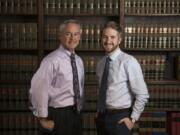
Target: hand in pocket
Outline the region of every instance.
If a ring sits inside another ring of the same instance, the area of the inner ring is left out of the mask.
[[[49,130],[53,130],[54,128],[54,121],[43,118],[44,119],[39,119],[40,123],[42,127]]]

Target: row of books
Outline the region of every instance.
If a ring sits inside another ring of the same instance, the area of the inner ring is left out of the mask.
[[[90,112],[96,112],[97,110],[97,106],[98,92],[98,86],[96,85],[85,85],[85,100],[83,108],[83,111]]]
[[[29,80],[37,68],[38,64],[38,60],[37,56],[33,55],[7,55],[3,54],[5,55],[0,55],[0,66],[1,68],[0,73],[1,71],[0,79],[7,80]],[[145,79],[150,80],[162,80],[164,79],[164,75],[166,64],[166,56],[164,55],[137,55],[135,56],[141,65],[143,73],[145,77]],[[102,56],[94,56],[96,57],[90,56],[82,56],[84,62],[86,73],[86,81],[91,82],[93,82],[94,81],[96,66],[97,63],[101,57]]]
[[[119,0],[44,0],[44,8],[45,14],[51,15],[51,14],[55,15],[54,14],[58,15],[60,14],[71,15],[76,14],[74,15],[87,14],[105,15],[118,15],[119,13],[120,3],[119,5]]]
[[[147,25],[141,24],[127,24],[125,28],[125,41],[124,48],[127,49],[180,49],[180,35],[179,37],[180,30],[180,26],[175,24],[168,25],[160,24],[161,25],[155,24],[145,24]],[[37,49],[37,24],[35,23],[0,23],[0,31],[1,29],[0,38],[0,48],[5,48],[14,49],[12,48],[21,49]],[[82,25],[82,38],[78,47],[78,50],[102,50],[101,44],[100,37],[102,26],[102,24],[86,24]],[[48,50],[49,49],[51,50],[57,48],[59,44],[58,37],[58,35],[59,25],[55,24],[47,24],[45,27],[45,41],[44,48]]]
[[[178,109],[180,106],[180,85],[149,85],[148,88],[150,94],[150,98],[148,103],[146,107],[146,109],[156,109],[154,108],[159,109],[157,108],[165,110],[175,109],[179,110]]]
[[[167,14],[180,14],[180,1],[178,0],[125,0],[125,14],[128,15],[132,14],[141,15],[141,14],[143,15],[156,14],[160,15]]]
[[[167,131],[166,127],[167,129],[167,112],[161,111],[157,111],[159,112],[143,112],[139,120],[138,125],[138,127],[137,134],[139,131],[139,135],[168,135]]]
[[[2,72],[0,72],[0,81],[7,82],[7,83],[11,82],[24,83],[30,82],[31,79],[33,74],[34,74],[33,70],[31,73],[31,71],[27,72],[20,72],[6,71],[8,72],[4,71]]]
[[[27,14],[34,15],[32,14],[37,14],[37,0],[0,0],[0,14],[24,14],[22,15],[26,14],[27,16]]]
[[[0,120],[1,121],[0,132],[1,135],[38,135],[38,123],[37,119],[33,116],[31,112],[1,112],[0,115],[1,115]]]
[[[20,130],[24,129],[29,130],[37,129],[38,125],[37,120],[32,114],[31,112],[7,112],[9,113],[5,112],[1,112],[0,115],[1,115],[0,120],[2,125],[0,126],[0,130]]]
[[[1,106],[0,110],[3,111],[27,111],[28,109],[28,89],[29,89],[28,85],[12,85],[6,84],[5,86],[5,84],[0,86],[0,106]]]
[[[79,50],[90,50],[88,49],[95,50],[100,50],[102,49],[100,43],[100,36],[101,32],[102,24],[83,24],[82,27],[82,38],[78,47]],[[45,49],[52,49],[56,48],[59,44],[58,37],[59,24],[46,24],[45,29]]]
[[[180,30],[180,26],[176,24],[171,24],[167,25],[163,24],[127,24],[125,28],[125,43],[123,47],[123,48],[128,49],[180,49],[180,35],[179,37]],[[101,43],[101,36],[102,24],[86,24],[82,25],[82,39],[79,46],[78,45],[78,50],[102,50]],[[44,48],[48,50],[49,49],[51,50],[57,47],[59,43],[58,38],[58,25],[56,24],[47,24],[45,30],[45,46]]]
[[[7,80],[16,81],[18,80],[23,81],[30,81],[31,78],[33,73],[34,73],[37,68],[38,64],[38,57],[35,55],[12,54],[13,55],[7,54],[1,54],[0,57],[0,80],[5,80],[3,81]]]
[[[165,36],[167,36],[171,34],[176,35],[177,33],[177,36],[179,32],[180,34],[180,25],[178,24],[152,24],[146,23],[148,24],[135,23],[137,24],[126,24],[125,29],[125,33],[132,34],[154,34],[152,35],[156,34],[155,35],[161,34]]]
[[[164,78],[165,71],[166,67],[166,56],[164,55],[135,55],[136,58],[139,62],[142,68],[143,73],[146,80],[163,80]],[[92,57],[94,56],[88,57],[90,56],[84,56],[83,59],[87,75],[87,81],[90,82],[95,80],[95,75],[96,65],[99,60],[101,57],[102,56],[97,57],[99,56]]]
[[[179,37],[180,30],[180,26],[176,24],[127,24],[125,28],[125,43],[124,48],[137,49],[180,49],[180,35]]]
[[[136,59],[137,59],[141,66],[144,77],[147,80],[163,80],[164,78],[165,71],[166,65],[166,56],[164,55],[135,55]]]
[[[12,48],[25,49],[37,49],[37,23],[0,23],[0,48],[7,48],[14,49]]]
[[[1,72],[6,71],[23,72],[33,71],[37,68],[38,64],[38,57],[36,55],[22,54],[1,54],[0,57],[0,64]]]

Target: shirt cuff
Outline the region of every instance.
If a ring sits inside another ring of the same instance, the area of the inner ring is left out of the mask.
[[[131,118],[136,120],[137,122],[138,118],[139,120],[140,114],[133,111],[131,115]]]
[[[45,118],[48,117],[48,110],[45,108],[39,108],[35,110],[34,109],[33,114],[37,117],[41,117]]]

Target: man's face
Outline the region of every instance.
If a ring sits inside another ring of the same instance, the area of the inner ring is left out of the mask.
[[[103,30],[102,37],[102,44],[104,49],[107,53],[111,53],[112,52],[117,48],[118,48],[120,43],[121,43],[121,39],[119,34],[118,31],[114,30],[116,29],[109,28],[107,28]]]
[[[79,25],[72,23],[70,23],[66,25],[63,32],[61,33],[60,37],[60,41],[63,46],[67,49],[71,51],[73,51],[78,45],[80,40],[81,34],[81,30]]]

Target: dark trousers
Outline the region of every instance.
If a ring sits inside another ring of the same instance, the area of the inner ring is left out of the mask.
[[[99,114],[96,120],[97,130],[97,134],[100,135],[132,135],[131,131],[130,131],[124,123],[119,124],[118,121],[122,119],[122,118],[129,117],[130,112],[126,111],[127,112],[123,112],[115,114],[107,114],[106,112],[104,113],[99,113]]]
[[[47,129],[44,129],[39,123],[40,135],[82,135],[82,122],[81,115],[80,113],[76,111],[75,107],[71,106],[70,107],[58,108],[52,108],[50,107],[48,111],[48,119],[53,120],[55,124],[53,130],[51,131]]]

